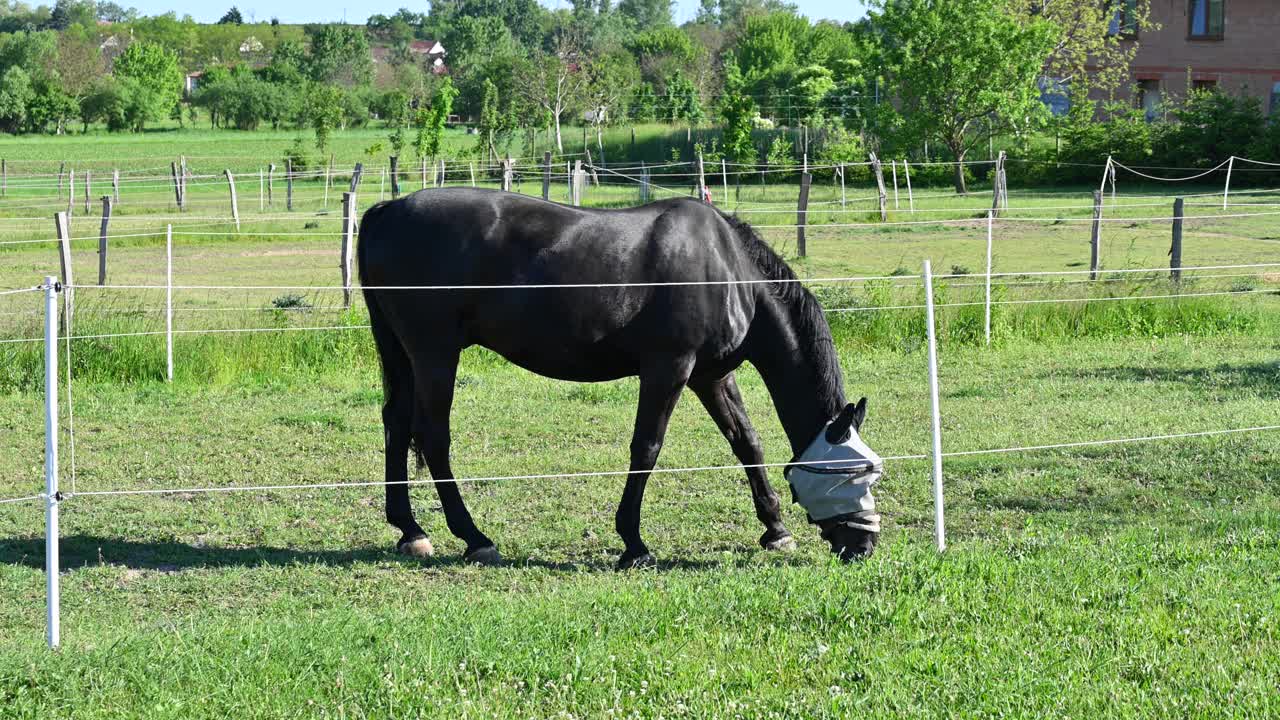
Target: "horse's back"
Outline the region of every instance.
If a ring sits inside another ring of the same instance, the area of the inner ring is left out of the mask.
[[[690,352],[724,356],[741,343],[751,313],[752,286],[723,284],[748,272],[722,218],[714,209],[686,200],[665,201],[633,209],[606,211],[571,208],[515,194],[465,189],[427,190],[374,208],[365,216],[360,233],[361,281],[367,286],[485,286],[477,290],[385,291],[384,296],[401,318],[401,335],[419,327],[423,338],[457,331],[456,343],[483,345],[536,372],[571,379],[601,379],[632,374],[646,356]]]

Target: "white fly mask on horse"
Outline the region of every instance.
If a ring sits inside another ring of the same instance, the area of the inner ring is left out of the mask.
[[[783,472],[790,485],[794,500],[806,510],[812,522],[837,518],[849,526],[876,533],[880,532],[880,516],[876,511],[871,489],[883,476],[883,460],[860,437],[854,419],[865,412],[865,399],[856,406],[850,405],[835,419],[828,423],[807,448]]]

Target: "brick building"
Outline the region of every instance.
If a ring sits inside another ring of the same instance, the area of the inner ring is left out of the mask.
[[[1247,94],[1259,98],[1264,113],[1280,114],[1280,0],[1151,0],[1152,19],[1161,28],[1132,36],[1139,47],[1131,67],[1133,81],[1130,91],[1151,116],[1157,116],[1162,99],[1185,96],[1189,83],[1196,88],[1216,88],[1231,94]],[[1122,13],[1116,23],[1122,33],[1131,29]]]

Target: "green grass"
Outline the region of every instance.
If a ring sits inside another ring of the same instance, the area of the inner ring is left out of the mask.
[[[877,494],[886,522],[882,547],[868,563],[837,565],[796,505],[783,510],[801,545],[794,554],[765,554],[740,471],[657,474],[649,483],[642,529],[660,564],[654,571],[615,573],[618,476],[466,484],[463,491],[473,515],[508,560],[502,568],[464,567],[430,486],[414,487],[415,509],[438,549],[428,562],[394,556],[380,487],[70,498],[63,506],[63,651],[43,648],[43,515],[37,505],[0,505],[0,711],[3,718],[441,717],[1271,717],[1280,714],[1280,578],[1280,432],[1251,433],[1065,450],[952,457],[945,462],[949,551],[932,550],[932,493],[927,461],[893,461]],[[1088,303],[995,305],[993,347],[983,344],[981,305],[941,308],[939,320],[944,451],[953,452],[1271,425],[1280,422],[1279,274],[1272,267],[1191,274],[1177,287],[1162,273],[1115,273],[1167,265],[1166,197],[1158,205],[1107,209],[1133,219],[1104,227],[1101,282],[1013,274],[995,282],[996,301],[1092,298]],[[161,336],[83,339],[72,343],[75,445],[63,436],[63,489],[74,491],[375,482],[382,477],[381,386],[367,330],[287,331],[288,327],[357,326],[367,321],[361,302],[343,310],[338,290],[177,291],[177,329],[275,328],[279,333],[178,335],[175,383],[165,383]],[[985,199],[918,188],[916,217],[969,218],[956,226],[875,226],[870,200],[812,214],[807,258],[796,257],[794,228],[761,231],[804,278],[891,274],[894,279],[814,287],[831,317],[849,395],[871,398],[865,437],[884,456],[924,454],[931,443],[922,311],[869,309],[921,305],[920,262],[985,272]],[[464,353],[453,414],[453,468],[463,478],[624,470],[637,383],[567,384],[533,376],[475,348]],[[112,228],[154,232],[174,221],[178,284],[336,286],[339,276],[336,204],[318,182],[299,183],[296,213],[257,212],[256,181],[241,180],[242,234],[226,223],[226,185],[192,186],[190,209],[179,217],[162,187],[125,195]],[[42,489],[41,344],[0,342],[0,499]],[[178,152],[270,155],[293,137],[211,132],[0,143],[0,156],[48,161],[68,152],[134,158],[134,168]],[[1088,223],[1003,220],[996,224],[995,272],[1087,269]],[[1275,217],[1263,216],[1188,222],[1184,265],[1275,262]],[[77,289],[73,332],[88,335],[162,331],[163,291]],[[660,468],[733,465],[731,452],[697,402],[685,397],[673,418]],[[163,237],[113,238],[109,256],[111,284],[163,284]],[[59,268],[51,244],[0,245],[0,287],[28,287]],[[1013,190],[1013,207],[1035,217],[1088,218],[1087,189]],[[760,377],[745,367],[739,381],[771,463],[791,456]],[[790,223],[796,188],[778,183],[742,189],[741,213],[757,225]],[[40,296],[0,296],[0,340],[41,337]],[[81,283],[97,280],[96,217],[73,218],[73,268]],[[942,305],[982,301],[980,276],[941,279],[935,299]],[[51,221],[0,221],[0,241],[48,237]],[[618,207],[635,201],[634,187],[591,188],[587,204]],[[0,200],[0,217],[44,217],[54,210],[16,199]],[[1107,297],[1244,290],[1247,296],[1107,301]],[[342,134],[340,149],[374,140],[377,130]],[[814,188],[814,202],[839,203],[829,178]],[[360,204],[377,200],[377,176],[366,174]]]
[[[501,569],[463,568],[428,487],[413,492],[440,555],[425,563],[394,557],[378,489],[73,499],[64,506],[64,651],[50,655],[41,646],[41,517],[34,506],[0,508],[0,622],[0,691],[11,716],[213,717],[237,711],[276,717],[310,705],[346,715],[513,716],[672,714],[681,703],[692,716],[799,716],[994,714],[1266,716],[1276,712],[1276,612],[1278,434],[1255,434],[1057,452],[962,458],[946,463],[951,550],[942,558],[932,552],[930,491],[926,463],[894,462],[879,494],[888,522],[883,550],[867,564],[838,567],[793,505],[785,515],[802,548],[778,557],[754,550],[758,528],[738,472],[659,475],[650,483],[643,528],[661,563],[656,572],[617,574],[610,567],[619,545],[610,528],[621,480],[603,478],[467,485],[471,511],[509,560]],[[1215,338],[1115,339],[943,350],[942,380],[946,450],[964,450],[1274,423],[1279,391],[1274,339],[1226,334]],[[82,383],[75,389],[79,490],[376,479],[381,465],[377,374],[365,366],[275,382]],[[536,378],[474,351],[465,358],[455,413],[454,466],[463,477],[624,468],[636,383],[583,387]],[[850,390],[873,398],[867,439],[886,456],[922,452],[929,446],[923,351],[863,350],[841,343]],[[19,392],[0,399],[6,494],[32,492],[39,484],[39,398]],[[661,466],[732,464],[727,448],[696,402],[677,409]],[[789,455],[759,378],[747,370],[741,384],[772,461]]]

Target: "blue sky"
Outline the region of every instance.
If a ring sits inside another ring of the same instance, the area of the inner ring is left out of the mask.
[[[202,22],[214,22],[233,4],[237,5],[247,20],[254,17],[261,22],[277,16],[282,22],[292,23],[346,20],[353,23],[363,23],[369,14],[391,14],[401,7],[422,10],[427,9],[427,2],[420,0],[378,0],[374,2],[357,2],[353,0],[276,0],[272,2],[257,0],[216,0],[192,6],[175,5],[164,0],[135,0],[128,2],[121,0],[120,5],[136,7],[145,14],[156,14],[173,11],[180,16],[187,14]],[[803,14],[815,19],[826,18],[844,21],[857,19],[865,15],[865,7],[857,0],[794,0]],[[683,22],[693,18],[699,5],[698,0],[676,0],[676,21]],[[549,7],[555,7],[558,0],[538,0]]]

